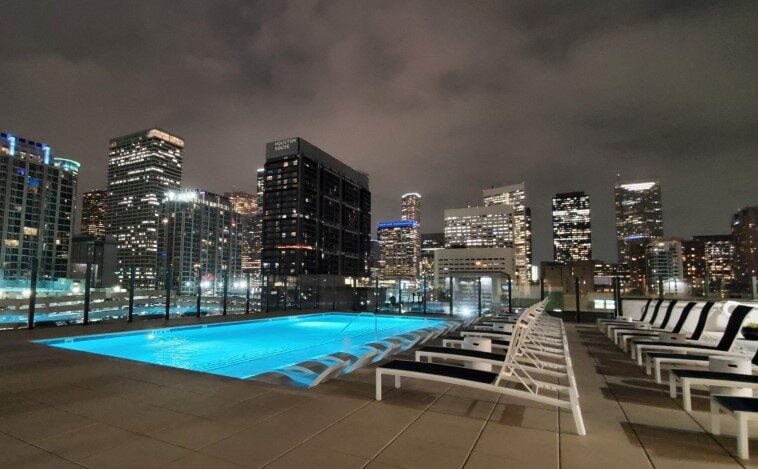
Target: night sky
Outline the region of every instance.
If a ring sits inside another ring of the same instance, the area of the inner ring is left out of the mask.
[[[481,188],[525,181],[532,209],[536,261],[551,258],[550,198],[557,192],[583,190],[591,195],[594,257],[614,260],[615,241],[612,188],[618,172],[623,179],[658,178],[662,184],[666,236],[728,233],[732,211],[758,202],[758,2],[626,1],[351,1],[188,2],[190,1],[1,1],[0,130],[50,144],[58,156],[67,156],[83,163],[79,190],[105,187],[108,139],[157,125],[186,139],[184,185],[214,191],[255,190],[255,169],[263,165],[265,142],[300,135],[350,165],[370,173],[374,222],[398,218],[400,194],[416,190],[424,196],[422,227],[425,232],[441,230],[443,209],[481,204]]]

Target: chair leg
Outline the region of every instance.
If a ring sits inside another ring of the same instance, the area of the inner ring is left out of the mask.
[[[375,375],[376,375],[375,382],[375,397],[377,401],[381,401],[382,397],[382,374],[379,369],[377,369]]]
[[[747,415],[742,412],[736,412],[737,421],[738,425],[737,436],[737,442],[738,454],[740,458],[745,460],[749,459],[748,434],[748,430]]]
[[[661,364],[658,360],[655,364],[655,379],[656,383],[661,384],[662,384],[662,377]],[[668,375],[671,376],[671,374]]]
[[[401,377],[398,375],[396,375],[394,381],[394,387],[396,388],[400,388],[401,386]]]
[[[715,435],[720,435],[720,411],[719,407],[715,402],[711,401],[710,405],[711,421],[711,433]]]
[[[681,381],[684,409],[687,412],[692,412],[691,391],[691,386],[688,380],[682,379]]]
[[[577,394],[574,390],[570,390],[570,394],[571,408],[575,423],[577,434],[582,436],[586,435],[586,430],[583,419],[579,403]]]
[[[669,386],[670,396],[671,398],[675,398],[677,397],[677,393],[676,378],[673,374],[669,373]]]

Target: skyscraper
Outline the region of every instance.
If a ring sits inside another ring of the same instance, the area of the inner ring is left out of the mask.
[[[514,247],[514,211],[511,205],[498,204],[484,207],[472,207],[457,209],[448,209],[444,211],[444,225],[445,247],[451,248],[470,247]]]
[[[166,277],[166,265],[171,265],[172,284],[174,288],[183,293],[195,293],[199,280],[205,289],[212,289],[218,292],[222,291],[224,275],[228,275],[228,281],[232,282],[241,277],[242,263],[242,234],[240,230],[240,214],[234,210],[230,198],[201,190],[185,189],[178,191],[168,191],[161,205],[161,222],[158,239],[159,261],[157,265],[158,273],[158,283],[163,284]]]
[[[242,239],[242,272],[259,273],[261,264],[260,255],[261,246],[260,239],[261,231],[257,229],[260,219],[260,212],[257,202],[258,198],[256,194],[235,191],[225,193],[223,196],[228,198],[234,211],[239,215],[239,229]]]
[[[420,254],[420,236],[418,222],[411,220],[382,222],[377,225],[377,237],[380,244],[380,275],[385,279],[391,279],[397,277],[402,277],[406,279],[415,279],[418,273]]]
[[[421,221],[421,195],[417,193],[407,193],[402,196],[401,201],[401,220],[410,220],[415,222],[420,225]]]
[[[419,269],[419,273],[422,277],[431,278],[434,274],[434,251],[445,248],[445,242],[444,233],[440,232],[435,233],[421,233],[421,256]]]
[[[78,180],[79,163],[68,159],[55,157],[49,145],[0,132],[0,241],[0,279],[16,280],[30,278],[33,258],[39,259],[37,272],[40,279],[66,278],[75,208],[76,189]]]
[[[699,241],[703,243],[705,280],[709,287],[709,291],[726,291],[731,288],[734,278],[734,267],[735,247],[734,238],[730,235],[700,235],[698,236],[693,236],[693,240]]]
[[[758,206],[742,208],[734,214],[732,224],[732,235],[735,243],[734,260],[734,277],[735,287],[737,291],[744,292],[750,291],[753,276],[758,276]]]
[[[263,198],[263,253],[262,268],[264,274],[288,275],[305,274],[325,274],[366,277],[369,273],[371,217],[371,198],[367,175],[352,168],[304,140],[296,137],[269,143],[266,147],[265,176]]]
[[[483,190],[483,200],[485,207],[495,205],[509,205],[513,207],[513,239],[515,270],[517,280],[522,284],[529,281],[532,262],[531,210],[526,205],[526,198],[525,183]]]
[[[158,238],[161,205],[167,192],[177,190],[181,187],[184,140],[159,129],[155,128],[112,139],[110,143],[107,183],[106,233],[114,238],[118,244],[119,276],[123,281],[128,274],[131,266],[135,267],[135,284],[139,287],[153,288],[157,285],[156,268],[158,261]]]
[[[590,198],[583,192],[573,192],[569,193],[558,193],[552,200],[552,208],[554,261],[564,263],[575,261],[592,259],[591,227],[590,214]]]
[[[664,285],[664,292],[683,291],[684,285],[681,285],[678,289],[677,285],[682,283],[684,279],[683,253],[681,240],[675,239],[661,239],[653,239],[645,248],[645,259],[647,270],[647,283],[654,291],[662,281]]]
[[[660,185],[656,182],[632,182],[615,185],[615,199],[618,262],[628,262],[628,246],[631,241],[638,238],[658,238],[663,236],[661,193]]]
[[[80,234],[87,234],[100,237],[105,235],[105,225],[106,207],[107,191],[103,190],[93,190],[83,193],[82,200],[82,212],[80,226]]]

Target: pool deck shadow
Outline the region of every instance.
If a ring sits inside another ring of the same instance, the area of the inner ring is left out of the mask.
[[[250,467],[368,468],[623,467],[739,467],[744,464],[735,458],[734,423],[722,419],[723,436],[715,438],[708,432],[708,406],[698,405],[690,415],[682,410],[681,401],[669,398],[664,386],[656,387],[640,369],[602,366],[601,362],[626,362],[622,353],[606,346],[601,335],[566,325],[588,435],[576,436],[571,414],[548,406],[461,387],[408,379],[399,390],[385,381],[383,401],[374,401],[374,369],[370,366],[308,390],[182,370],[44,346],[29,340],[162,327],[164,322],[152,320],[129,324],[117,323],[1,332],[0,340],[0,467],[104,467],[229,468]],[[199,323],[193,317],[164,323],[172,326]],[[200,323],[260,317],[231,316],[225,319],[203,318]]]

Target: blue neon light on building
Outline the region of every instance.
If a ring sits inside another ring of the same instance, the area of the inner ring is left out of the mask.
[[[16,140],[16,137],[12,136],[13,135],[8,135],[8,140],[10,145],[9,150],[10,157],[15,155]]]
[[[44,155],[44,163],[46,164],[50,164],[50,147],[47,145],[43,145],[42,147]]]
[[[406,228],[410,228],[419,226],[417,222],[412,220],[403,220],[401,221],[381,222],[377,224],[378,229]]]

